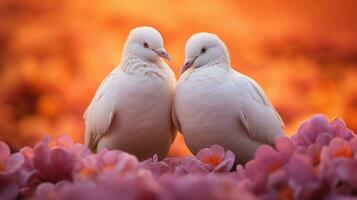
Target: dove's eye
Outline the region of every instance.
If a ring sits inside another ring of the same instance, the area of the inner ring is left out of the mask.
[[[206,48],[202,48],[201,50],[201,54],[204,54],[206,52]]]
[[[144,41],[143,47],[145,48],[149,48],[149,45],[145,42]]]

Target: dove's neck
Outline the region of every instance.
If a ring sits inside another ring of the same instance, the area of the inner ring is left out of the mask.
[[[159,60],[155,62],[151,62],[137,56],[131,53],[124,49],[122,53],[121,65],[121,69],[125,72],[130,74],[141,75],[157,76],[160,77],[164,76],[165,67],[167,67],[166,63],[160,59]]]
[[[183,74],[182,75],[183,78],[192,78],[205,76],[208,78],[212,77],[210,76],[217,77],[219,74],[227,72],[231,69],[229,59],[222,58],[218,58],[218,59],[213,60],[205,65],[190,69],[189,69]]]
[[[230,62],[229,58],[224,57],[220,57],[220,58],[215,59],[211,61],[207,64],[201,67],[205,67],[206,65],[206,67],[217,66],[226,67],[227,69],[230,68]]]

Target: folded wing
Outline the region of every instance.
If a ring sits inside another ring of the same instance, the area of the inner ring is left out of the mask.
[[[97,90],[95,95],[92,101],[84,114],[84,117],[86,129],[85,144],[95,153],[98,144],[102,137],[104,137],[108,132],[113,120],[116,115],[114,107],[115,99],[115,94],[112,88],[114,84],[113,83],[117,75],[115,69],[103,80],[101,84]]]
[[[257,140],[261,142],[273,144],[275,136],[283,134],[284,123],[282,119],[268,99],[259,85],[255,81],[248,77],[240,74],[237,78],[235,82],[236,90],[238,94],[237,97],[241,101],[238,116],[239,116],[239,120],[243,127],[253,139]]]

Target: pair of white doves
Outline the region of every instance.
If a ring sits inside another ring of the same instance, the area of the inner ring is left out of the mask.
[[[216,35],[208,33],[197,33],[190,37],[186,44],[185,51],[185,63],[182,69],[182,74],[177,83],[174,73],[161,58],[172,59],[164,48],[162,36],[156,29],[149,27],[141,27],[131,30],[123,49],[121,63],[102,82],[84,115],[85,123],[85,144],[94,152],[102,148],[117,149],[136,155],[140,161],[157,154],[161,159],[166,156],[176,135],[176,129],[183,134],[185,142],[192,153],[215,144],[221,145],[235,154],[237,162],[244,163],[253,157],[258,146],[262,144],[273,144],[275,136],[283,134],[284,125],[281,118],[267,98],[259,85],[252,79],[234,70],[230,65],[229,54],[225,45]]]

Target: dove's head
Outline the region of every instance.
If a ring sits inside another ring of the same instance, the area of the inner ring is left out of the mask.
[[[225,61],[229,64],[229,54],[225,45],[221,39],[217,35],[209,33],[203,32],[201,33],[197,33],[191,36],[187,42],[185,48],[185,59],[184,64],[182,68],[181,73],[192,67],[193,68],[198,68],[215,61],[219,59]]]
[[[137,27],[130,31],[128,38],[125,45],[125,50],[129,53],[137,56],[141,58],[149,61],[154,62],[160,59],[161,57],[166,59],[171,60],[170,56],[164,48],[163,44],[163,40],[161,34],[155,29],[151,27],[144,26],[142,27]]]

